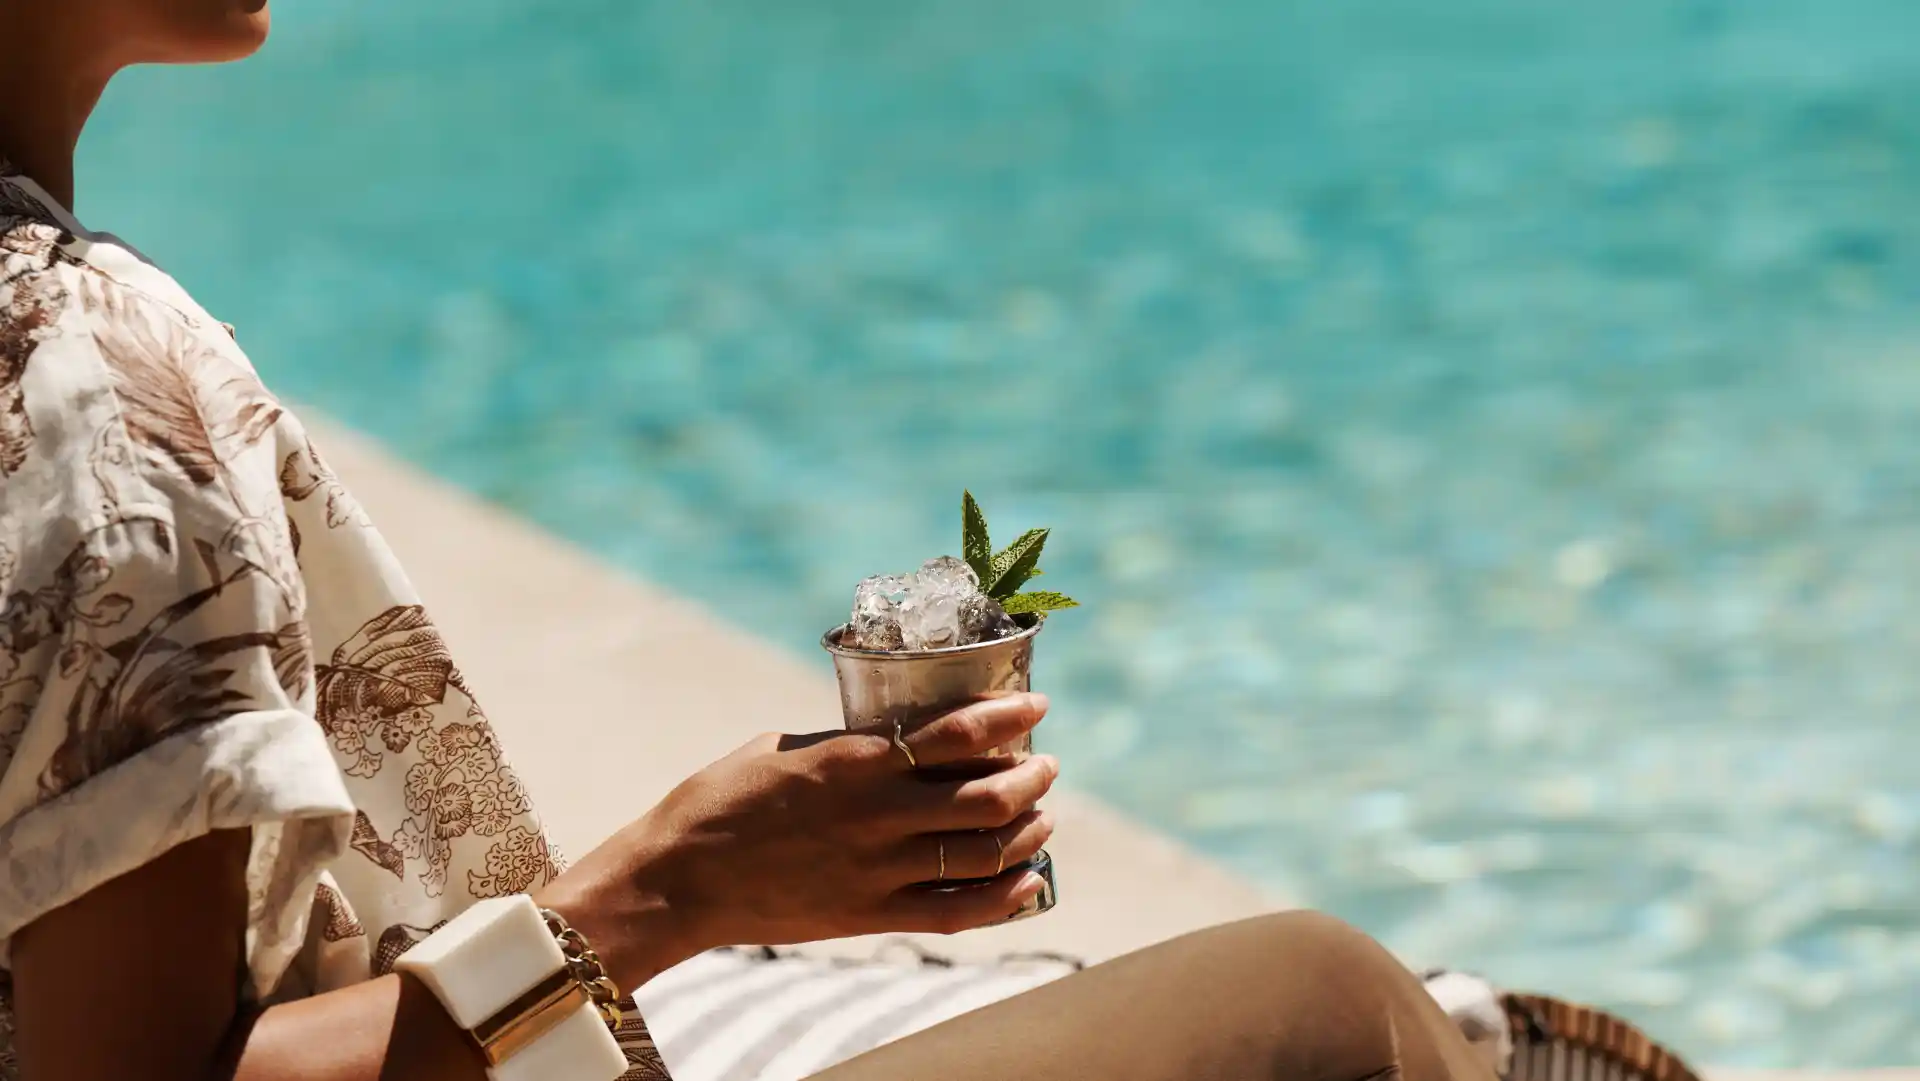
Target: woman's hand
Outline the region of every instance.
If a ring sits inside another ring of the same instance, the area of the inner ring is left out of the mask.
[[[838,732],[803,736],[763,735],[681,784],[655,809],[598,848],[541,894],[541,902],[560,911],[592,941],[624,989],[706,949],[729,944],[784,944],[883,932],[953,932],[983,926],[1010,915],[1042,886],[1037,876],[1013,868],[1042,848],[1054,829],[1049,817],[1033,808],[1058,776],[1058,762],[1049,757],[975,759],[976,755],[1024,736],[1045,714],[1048,700],[1039,694],[1018,694],[979,702],[920,727],[904,738],[919,772],[887,735]],[[983,885],[934,892],[916,886],[940,878],[943,858],[946,879],[990,879]]]

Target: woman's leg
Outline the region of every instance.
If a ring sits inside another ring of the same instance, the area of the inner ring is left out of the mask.
[[[1399,1081],[1492,1081],[1492,1075],[1414,976],[1374,941],[1335,919],[1312,913],[1286,913],[1213,928],[1112,961],[885,1046],[818,1075],[814,1081]]]

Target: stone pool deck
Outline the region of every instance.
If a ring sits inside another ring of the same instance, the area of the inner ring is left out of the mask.
[[[406,565],[505,739],[518,768],[566,851],[583,853],[658,799],[679,780],[763,730],[812,731],[838,726],[838,702],[826,658],[809,665],[539,530],[390,458],[369,440],[326,424],[312,422],[331,462],[369,510]],[[1050,849],[1059,863],[1062,895],[1059,909],[1048,918],[931,941],[930,947],[962,958],[1045,948],[1100,959],[1211,924],[1286,907],[1234,875],[1081,793],[1067,790],[1049,799],[1061,822]],[[1851,1072],[1716,1071],[1713,1081],[1920,1081],[1920,1069]],[[852,940],[814,948],[850,956],[872,952],[875,943]]]

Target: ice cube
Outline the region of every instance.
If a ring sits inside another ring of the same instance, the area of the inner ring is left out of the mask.
[[[844,644],[860,649],[877,650],[895,650],[903,647],[899,600],[907,593],[910,576],[879,575],[867,578],[857,586],[850,622],[849,638]]]
[[[979,596],[977,575],[965,562],[948,555],[926,561],[908,581],[906,593],[900,601],[900,618],[905,647],[909,649],[938,649],[964,644],[963,606]]]
[[[1020,630],[1018,624],[1004,611],[999,603],[983,594],[977,593],[963,603],[961,611],[962,627],[962,642],[968,644],[996,640],[1010,636]]]
[[[899,607],[899,621],[905,648],[912,650],[941,649],[961,644],[962,628],[961,607],[967,596],[952,588],[941,588],[936,584],[918,584],[909,590]]]
[[[962,560],[951,556],[941,556],[925,562],[913,577],[916,585],[944,591],[950,590],[965,593],[977,593],[979,589],[979,579],[972,567]]]

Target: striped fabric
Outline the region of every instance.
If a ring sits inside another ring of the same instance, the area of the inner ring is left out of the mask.
[[[990,966],[959,966],[928,960],[912,965],[870,962],[853,964],[792,956],[773,958],[745,950],[712,952],[695,958],[657,977],[634,996],[675,1081],[798,1081],[856,1055],[990,1003],[1014,996],[1076,970],[1077,964],[1053,959],[1013,960]]]
[[[912,964],[832,961],[741,949],[702,954],[655,979],[634,996],[675,1081],[799,1081],[842,1061],[990,1003],[1013,996],[1078,970],[1078,962],[1055,958],[1008,959],[994,965],[960,965],[920,954]],[[1631,1026],[1605,1013],[1540,996],[1506,994],[1478,976],[1434,969],[1421,975],[1425,986],[1494,1073],[1509,1081],[1700,1081],[1690,1069]]]

